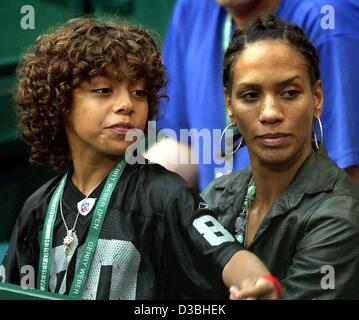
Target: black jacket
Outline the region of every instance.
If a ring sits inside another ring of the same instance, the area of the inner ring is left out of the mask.
[[[359,299],[359,188],[344,171],[339,168],[328,156],[325,150],[313,152],[304,163],[289,186],[276,200],[261,223],[248,250],[254,253],[265,263],[272,273],[280,279],[284,287],[284,299]],[[243,170],[216,179],[205,191],[202,196],[214,212],[218,213],[218,220],[229,230],[234,234],[234,226],[236,218],[241,209],[246,190],[251,174],[250,167]]]
[[[222,275],[223,268],[234,253],[243,248],[228,234],[230,241],[221,241],[221,245],[213,245],[207,241],[206,236],[217,237],[212,228],[205,226],[213,219],[212,214],[199,196],[186,186],[185,182],[177,175],[156,164],[128,164],[112,195],[83,295],[83,299],[140,299],[223,298],[228,297],[228,291],[223,284]],[[21,271],[23,266],[32,266],[38,273],[39,248],[42,235],[45,216],[50,199],[61,178],[56,177],[37,190],[26,202],[14,228],[7,255],[3,263],[5,271],[6,282],[20,284],[22,275]],[[84,217],[80,215],[76,230],[79,238],[79,246],[70,262],[65,258],[62,241],[67,232],[58,212],[54,228],[52,270],[50,278],[50,291],[64,294],[68,293],[91,220],[91,214]],[[85,198],[76,187],[68,180],[64,192],[64,204],[69,203],[66,218],[70,227],[75,223],[68,219],[76,217],[76,202]],[[202,224],[203,233],[198,232],[194,225],[195,221]],[[100,185],[98,192],[102,189]]]

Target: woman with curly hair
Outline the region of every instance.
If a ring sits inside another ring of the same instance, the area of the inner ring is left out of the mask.
[[[25,55],[18,71],[18,88],[16,96],[19,121],[25,138],[31,147],[31,163],[36,164],[50,164],[62,173],[38,189],[26,202],[15,226],[4,265],[6,281],[15,284],[23,283],[21,274],[23,266],[33,266],[36,279],[36,288],[85,299],[219,298],[227,296],[227,287],[234,285],[253,288],[253,297],[266,298],[278,298],[279,291],[274,278],[260,276],[269,272],[259,259],[247,251],[219,224],[201,198],[188,188],[180,177],[155,164],[130,164],[125,161],[126,149],[134,142],[125,138],[133,129],[146,131],[147,120],[157,112],[159,101],[164,95],[165,69],[154,41],[143,28],[112,20],[101,21],[85,18],[71,20],[63,26],[39,38],[32,52]]]

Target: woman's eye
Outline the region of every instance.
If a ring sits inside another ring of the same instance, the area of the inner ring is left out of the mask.
[[[132,90],[132,94],[137,97],[147,97],[147,92],[148,91],[139,89],[137,90]]]
[[[255,101],[259,98],[259,94],[255,92],[245,92],[240,95],[240,98],[248,101]]]
[[[284,92],[280,95],[283,97],[288,98],[294,98],[298,96],[299,92],[296,90],[288,90]]]
[[[111,93],[113,91],[109,88],[99,88],[97,89],[92,90],[90,91],[98,93],[102,95],[107,95]]]

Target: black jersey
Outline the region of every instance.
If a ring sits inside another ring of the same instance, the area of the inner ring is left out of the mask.
[[[222,281],[222,272],[225,265],[235,252],[243,248],[234,239],[215,219],[205,202],[185,184],[182,178],[159,165],[146,163],[142,164],[127,165],[119,182],[113,192],[82,297],[86,299],[197,299],[226,298],[229,294]],[[39,251],[46,212],[52,195],[61,178],[57,176],[37,190],[26,202],[14,228],[8,251],[3,263],[7,282],[21,284],[21,267],[28,265],[33,266],[37,277],[39,261]],[[79,244],[73,255],[68,258],[64,253],[63,240],[66,235],[65,226],[58,209],[54,230],[52,252],[52,267],[49,287],[50,291],[68,295],[92,217],[91,211],[87,216],[79,215],[76,227]],[[68,178],[63,195],[63,211],[65,220],[69,228],[73,226],[78,209],[76,204],[85,197]],[[104,182],[89,197],[98,199],[105,182]]]

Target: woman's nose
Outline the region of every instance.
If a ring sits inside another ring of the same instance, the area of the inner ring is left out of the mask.
[[[260,107],[259,121],[263,123],[273,123],[283,121],[284,117],[280,106],[278,102],[271,96],[267,96],[263,101]]]

